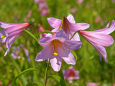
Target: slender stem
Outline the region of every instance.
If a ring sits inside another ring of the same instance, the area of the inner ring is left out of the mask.
[[[77,32],[77,30],[72,36],[70,39],[70,40],[74,37]]]
[[[46,61],[46,68],[44,78],[44,86],[46,86],[47,82],[47,75],[49,62],[48,60],[48,64]]]
[[[53,32],[49,31],[45,31],[43,32],[39,32],[42,33],[49,33],[53,34]]]
[[[32,38],[36,40],[37,43],[38,41],[38,40],[32,33],[27,30],[24,30],[25,32],[29,34]]]

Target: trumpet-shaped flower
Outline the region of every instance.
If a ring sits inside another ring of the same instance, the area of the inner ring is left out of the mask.
[[[55,34],[55,36],[42,37],[39,42],[39,44],[45,47],[36,57],[36,61],[41,61],[45,60],[50,59],[50,62],[52,67],[54,71],[59,71],[61,67],[61,63],[62,59],[68,64],[70,64],[74,65],[76,62],[73,55],[70,51],[71,50],[75,50],[79,48],[80,48],[81,44],[81,42],[79,41],[74,41],[68,40],[66,35],[64,31],[62,30],[61,30]]]
[[[69,83],[72,83],[73,80],[79,79],[79,74],[78,76],[79,72],[80,71],[76,71],[73,67],[71,67],[67,70],[63,70],[64,75],[64,79],[68,79]]]
[[[20,36],[24,29],[26,29],[26,27],[27,27],[31,24],[27,23],[23,23],[17,24],[8,23],[0,22],[0,27],[4,29],[0,31],[0,41],[2,42],[6,42],[6,47],[8,48],[7,51],[6,51],[4,56],[8,55],[7,54],[10,50],[10,48],[14,41]]]
[[[75,32],[81,30],[83,30],[89,28],[90,25],[86,23],[75,23],[74,17],[70,14],[69,16],[63,18],[62,20],[51,17],[47,19],[49,24],[54,28],[56,28],[52,30],[52,32],[56,32],[60,30],[62,28],[68,37],[68,38],[72,38],[71,37],[74,33]],[[73,38],[73,40],[80,40],[79,36],[77,33]]]
[[[113,39],[109,34],[113,32],[115,29],[115,21],[112,21],[112,24],[109,28],[109,24],[107,24],[106,28],[94,31],[86,31],[80,30],[79,32],[86,40],[92,44],[99,54],[100,56],[100,60],[101,58],[101,56],[103,56],[105,61],[107,62],[106,56],[107,57],[106,51],[104,47],[107,47],[113,44],[114,40]]]

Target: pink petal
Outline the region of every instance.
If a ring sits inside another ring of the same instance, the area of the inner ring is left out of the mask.
[[[58,30],[61,24],[61,20],[60,19],[56,19],[56,18],[51,17],[47,19],[49,24],[54,28]]]
[[[109,22],[106,27],[107,28],[96,30],[97,31],[92,31],[90,32],[95,32],[96,34],[96,32],[105,34],[109,34],[113,32],[114,30],[115,32],[115,21],[113,19],[111,26],[109,28]]]
[[[50,47],[46,47],[41,51],[40,51],[36,57],[36,61],[42,61],[46,60],[51,57],[51,48]]]
[[[94,47],[100,55],[100,59],[102,55],[104,59],[107,63],[107,57],[106,59],[107,55],[106,51],[104,47],[99,45],[95,43],[90,42]]]
[[[79,79],[79,71],[75,71],[75,74],[74,79]]]
[[[71,40],[76,41],[80,41],[80,38],[78,33],[77,32]],[[69,34],[69,40],[71,37],[74,33],[70,36]]]
[[[114,41],[112,37],[110,35],[99,33],[95,33],[95,31],[91,32],[93,31],[80,31],[80,34],[83,36],[90,42],[90,41],[102,46],[108,46],[112,45]]]
[[[60,58],[61,57],[68,57],[68,56],[70,52],[71,51],[67,48],[63,46],[60,48],[61,47],[57,47],[57,52]]]
[[[66,40],[64,43],[67,48],[73,50],[75,50],[81,47],[81,43],[82,42],[78,41]]]
[[[52,67],[54,71],[59,71],[61,67],[61,61],[62,59],[58,57],[53,57],[55,58],[51,58],[50,61]]]
[[[4,28],[4,29],[14,26],[14,24],[8,23],[0,22],[0,27]]]
[[[86,23],[81,23],[73,24],[75,23],[70,23],[69,26],[70,26],[70,30],[73,32],[79,31],[80,30],[84,30],[88,28],[89,28],[90,25]]]
[[[9,33],[11,33],[18,30],[24,30],[24,27],[25,29],[28,25],[29,27],[29,23],[23,23],[21,24],[12,24],[12,26],[7,28],[6,27],[6,32]]]
[[[45,47],[50,43],[51,39],[51,37],[43,37],[39,40],[39,44]]]
[[[67,64],[70,64],[75,65],[76,63],[76,61],[72,53],[70,52],[68,56],[69,57],[62,57]]]
[[[67,16],[68,21],[71,23],[75,23],[74,16],[73,18],[72,14],[71,14]]]
[[[22,23],[18,24],[8,23],[0,22],[0,27],[4,28],[4,30],[5,28],[7,33],[9,33],[13,31],[18,30],[22,28],[24,28],[30,25],[30,23]],[[7,32],[7,31],[8,31],[9,32]]]
[[[4,55],[5,57],[10,50],[10,48],[14,42],[18,37],[20,34],[10,37],[9,36],[6,40],[6,47],[8,48]]]
[[[62,39],[62,38],[67,39],[68,39],[66,33],[61,29],[60,31],[56,33],[56,37],[58,37]]]

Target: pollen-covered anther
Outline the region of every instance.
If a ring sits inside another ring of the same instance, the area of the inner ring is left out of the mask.
[[[57,56],[59,54],[55,52],[54,51],[54,55]]]
[[[0,38],[2,39],[6,37],[5,36],[1,36]]]

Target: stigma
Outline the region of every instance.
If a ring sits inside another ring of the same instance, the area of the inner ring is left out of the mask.
[[[55,52],[54,51],[54,55],[57,56],[59,54]]]
[[[1,36],[0,38],[2,39],[6,37],[5,36]]]

